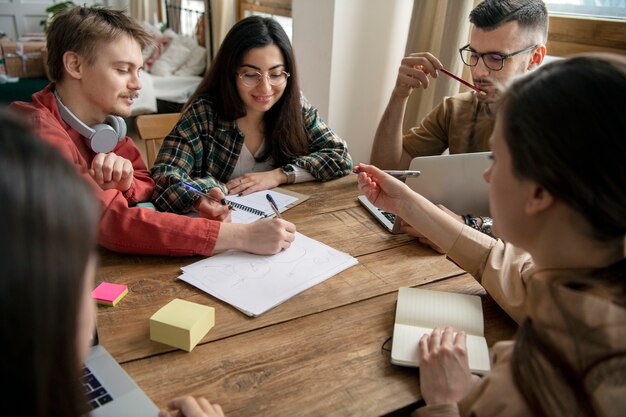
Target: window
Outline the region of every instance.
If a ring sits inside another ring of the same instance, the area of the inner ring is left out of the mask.
[[[180,4],[180,17],[181,21],[180,26],[180,34],[187,36],[195,36],[196,24],[202,24],[201,17],[205,10],[205,6],[204,1],[194,0],[182,0]]]
[[[626,0],[546,0],[545,2],[550,14],[559,15],[585,17],[609,19],[626,20]]]
[[[238,0],[238,20],[239,20],[252,15],[274,18],[282,26],[291,42],[292,39],[293,27],[291,13],[291,0]]]

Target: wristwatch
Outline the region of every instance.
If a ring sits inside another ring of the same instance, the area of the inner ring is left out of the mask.
[[[491,217],[483,216],[481,216],[482,223],[480,229],[480,231],[488,235],[493,237],[492,233],[492,229],[493,221]]]
[[[292,184],[294,183],[296,178],[294,166],[289,164],[284,166],[281,169],[283,173],[287,176],[287,182],[288,184]]]

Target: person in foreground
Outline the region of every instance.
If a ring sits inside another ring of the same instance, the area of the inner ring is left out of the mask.
[[[151,172],[156,185],[152,201],[160,210],[184,213],[199,203],[196,196],[178,185],[182,180],[204,191],[219,189],[226,193],[243,195],[272,188],[282,184],[315,180],[326,181],[347,175],[352,170],[352,161],[345,142],[330,129],[300,92],[295,57],[288,37],[278,22],[273,19],[254,16],[243,19],[235,24],[226,36],[209,71],[195,92],[188,101],[177,124],[164,141]]]
[[[0,282],[0,308],[2,312],[0,355],[0,372],[8,383],[3,386],[3,414],[38,417],[51,416],[76,417],[83,416],[90,410],[80,378],[83,374],[83,364],[88,356],[93,337],[96,315],[95,304],[90,294],[94,286],[94,277],[97,260],[95,252],[99,209],[89,187],[72,166],[55,148],[28,133],[28,129],[6,113],[0,113],[0,195],[4,196],[0,209],[0,226],[4,243],[0,252],[3,272]],[[181,417],[210,417],[223,416],[220,406],[208,402],[205,398],[184,397],[173,400],[168,406]],[[160,417],[170,416],[169,411],[161,411]]]
[[[139,202],[149,201],[154,189],[154,183],[133,140],[125,135],[126,127],[123,118],[131,115],[131,106],[141,87],[138,75],[143,66],[142,50],[152,39],[141,25],[120,11],[105,8],[75,7],[56,15],[47,30],[48,72],[52,83],[43,90],[33,95],[32,103],[14,102],[11,106],[23,114],[40,137],[57,147],[85,178],[90,183],[102,209],[98,239],[101,245],[116,252],[174,256],[211,255],[215,252],[230,249],[238,249],[259,254],[273,254],[289,247],[295,236],[295,225],[280,219],[268,219],[245,225],[217,221],[228,219],[229,213],[226,207],[205,199],[203,210],[205,218],[194,218],[164,213],[137,206]],[[224,197],[220,189],[209,192],[211,196],[220,199]]]
[[[507,89],[500,105],[491,141],[493,164],[484,174],[490,188],[490,206],[498,241],[456,221],[402,183],[372,166],[360,165],[359,187],[376,206],[401,216],[433,242],[445,249],[449,257],[472,275],[485,287],[491,296],[521,325],[514,341],[497,343],[493,348],[492,371],[481,380],[469,374],[465,335],[450,328],[436,329],[419,341],[420,385],[426,407],[416,410],[415,416],[471,415],[476,416],[622,416],[626,411],[626,265],[624,239],[626,235],[626,166],[624,162],[626,122],[619,104],[626,93],[626,60],[624,56],[592,54],[570,58],[541,67],[531,76],[519,78]],[[590,155],[589,138],[594,138],[594,148],[603,150],[600,155]]]

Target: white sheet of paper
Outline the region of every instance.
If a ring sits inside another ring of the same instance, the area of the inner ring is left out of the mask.
[[[258,255],[232,250],[205,259],[182,268],[183,274],[178,278],[235,307],[248,315],[257,316],[274,307],[303,291],[321,282],[358,263],[356,258],[296,232],[296,238],[289,249],[272,256]]]

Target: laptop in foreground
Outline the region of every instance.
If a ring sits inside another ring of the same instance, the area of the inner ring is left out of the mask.
[[[483,177],[483,173],[491,165],[489,152],[417,157],[412,159],[409,170],[417,170],[421,172],[420,177],[406,178],[406,184],[413,190],[419,193],[435,204],[442,204],[457,214],[489,215],[489,188]],[[394,214],[382,211],[369,202],[364,195],[359,195],[358,200],[390,233],[400,233],[399,225],[400,221]]]
[[[85,364],[85,374],[83,381],[92,409],[89,415],[93,417],[156,417],[159,412],[158,408],[102,345],[99,344],[97,330],[94,336],[94,342],[89,356]]]

